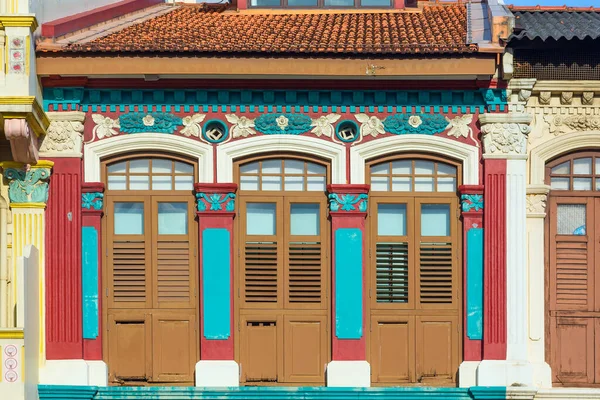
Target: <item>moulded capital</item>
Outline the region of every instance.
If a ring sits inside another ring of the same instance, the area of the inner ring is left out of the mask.
[[[197,211],[201,213],[217,213],[221,214],[226,213],[231,213],[233,216],[235,212],[235,201],[237,188],[237,184],[233,183],[214,183],[210,184],[206,183],[196,183],[194,186],[197,205]]]
[[[331,214],[345,214],[366,213],[368,208],[368,194],[370,187],[369,185],[355,184],[332,184],[327,185],[329,208]]]
[[[93,182],[87,183],[87,182],[82,184],[82,212],[102,212],[103,206],[104,188],[104,184],[100,182]]]
[[[44,137],[41,142],[39,150],[42,157],[82,157],[82,140],[84,128],[85,112],[70,111],[68,112],[48,112],[47,114],[50,120],[50,124]]]
[[[23,164],[16,162],[1,162],[0,166],[3,170],[3,175],[9,182],[9,186],[8,193],[11,206],[15,204],[47,204],[48,196],[49,181],[52,167],[54,163],[50,161],[40,161],[34,165]]]
[[[550,189],[549,185],[529,185],[527,188],[526,204],[527,210],[527,217],[532,218],[544,218],[546,215],[547,199],[547,195]]]
[[[530,124],[532,120],[532,116],[528,114],[516,113],[508,113],[506,114],[484,114],[480,116],[481,130],[483,134],[484,153],[484,157],[489,158],[526,158],[527,154],[527,138],[531,130]]]
[[[459,191],[461,195],[461,209],[463,213],[474,212],[479,213],[479,214],[483,213],[484,203],[483,195],[484,187],[483,185],[459,185]]]

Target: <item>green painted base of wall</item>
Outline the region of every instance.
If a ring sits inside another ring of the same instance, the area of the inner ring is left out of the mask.
[[[131,400],[135,399],[154,400],[254,400],[348,400],[378,399],[395,400],[452,399],[477,400],[481,399],[492,400],[506,400],[506,387],[441,388],[423,387],[350,388],[306,387],[255,387],[221,388],[171,387],[107,387],[39,385],[39,400],[67,400],[76,399],[99,400]]]

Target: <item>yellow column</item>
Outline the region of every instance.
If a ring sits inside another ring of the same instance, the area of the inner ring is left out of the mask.
[[[44,305],[45,257],[45,209],[48,197],[49,180],[52,167],[54,163],[50,161],[40,161],[34,165],[25,165],[13,162],[2,162],[0,165],[3,169],[3,175],[9,182],[9,188],[8,192],[13,219],[13,253],[12,278],[16,278],[17,258],[23,255],[24,247],[30,244],[36,247],[39,251],[40,280],[39,284],[40,296],[40,359],[44,361],[45,341],[45,309]],[[23,299],[24,293],[19,293],[18,289],[13,291],[15,304]],[[24,320],[23,315],[17,315],[17,326],[22,328]],[[20,288],[22,284],[17,281],[13,288]]]

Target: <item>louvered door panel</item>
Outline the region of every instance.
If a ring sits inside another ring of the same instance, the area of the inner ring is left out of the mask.
[[[147,259],[145,241],[128,241],[114,240],[112,244],[112,280],[113,304],[118,307],[127,308],[133,307],[145,304],[147,299]]]
[[[279,272],[278,269],[278,246],[277,242],[246,242],[244,251],[245,255],[244,262],[244,294],[246,303],[255,304],[270,304],[275,305],[278,300]]]
[[[376,243],[376,301],[379,303],[407,303],[409,300],[409,247],[407,242],[400,243]]]
[[[555,243],[556,259],[555,276],[556,310],[571,310],[575,308],[585,310],[587,310],[591,302],[589,298],[591,293],[588,289],[589,283],[588,271],[589,267],[588,258],[588,243],[587,238],[577,241],[562,239],[558,236]]]
[[[193,272],[191,264],[191,257],[190,244],[187,239],[179,240],[159,240],[157,241],[156,254],[156,297],[159,308],[171,308],[182,307],[186,308],[192,306],[194,283]]]
[[[453,304],[453,252],[452,243],[421,242],[419,252],[419,299],[421,304]]]
[[[322,277],[323,273],[322,269],[322,246],[320,242],[290,242],[288,249],[288,301],[294,305],[309,304],[320,304],[322,300],[322,289],[323,291]]]

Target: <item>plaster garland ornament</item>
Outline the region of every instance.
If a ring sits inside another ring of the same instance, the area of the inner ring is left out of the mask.
[[[183,135],[187,137],[193,136],[196,137],[200,137],[200,132],[201,134],[202,129],[200,125],[204,120],[206,116],[205,114],[195,114],[191,116],[187,116],[182,119],[182,123],[184,127],[180,132]]]
[[[483,140],[486,154],[494,154],[498,155],[502,154],[509,155],[513,154],[522,155],[526,155],[527,136],[531,131],[529,124],[509,122],[496,122],[496,123],[482,124]]]
[[[59,153],[68,152],[74,152],[81,153],[82,137],[84,129],[83,123],[79,121],[56,120],[51,122],[40,146],[40,152],[55,152]]]
[[[526,204],[527,212],[533,214],[542,214],[546,212],[547,196],[546,194],[528,194],[526,198]]]
[[[318,137],[324,136],[329,137],[335,137],[334,133],[335,131],[333,124],[338,121],[342,116],[338,114],[329,114],[327,115],[321,116],[313,120],[312,118],[311,127],[315,127],[310,131]]]
[[[560,133],[561,134],[577,131],[600,130],[600,116],[576,115],[562,116],[558,115],[554,116],[550,115],[544,115],[544,121],[546,122],[549,132],[557,137]]]
[[[222,211],[222,204],[225,203],[225,209],[227,212],[231,212],[235,211],[235,199],[236,195],[233,193],[220,194],[218,193],[208,195],[202,192],[199,192],[195,194],[197,201],[197,211],[207,211],[207,206],[210,206],[210,211]]]
[[[355,206],[358,204],[358,211],[362,212],[366,212],[368,208],[368,195],[363,193],[364,194],[351,195],[353,194],[344,194],[330,193],[328,197],[330,209],[331,212],[337,212],[341,210],[344,211],[354,211],[356,210]]]
[[[51,173],[51,168],[27,168],[23,169],[6,167],[3,173],[4,177],[9,181],[9,187],[8,192],[10,203],[46,203],[48,199],[48,183]]]
[[[244,116],[239,117],[234,114],[226,114],[225,117],[229,123],[233,124],[231,128],[233,138],[246,137],[256,135],[256,131],[253,129],[255,126],[255,119],[251,119]]]
[[[89,192],[87,193],[82,193],[82,208],[90,210],[92,209],[97,210],[101,210],[103,206],[103,200],[104,194],[100,192]]]
[[[255,129],[259,132],[269,135],[274,134],[289,134],[298,135],[310,131],[312,120],[309,116],[301,114],[263,114],[254,120]]]
[[[479,142],[474,138],[473,134],[473,130],[471,126],[470,126],[473,120],[473,114],[465,114],[467,115],[457,116],[452,119],[446,117],[446,121],[449,123],[450,129],[446,135],[451,136],[457,138],[461,137],[470,138],[474,142],[477,147],[481,147],[480,146]]]
[[[539,95],[539,104],[544,105],[549,105],[552,97],[550,91],[541,91]]]
[[[427,114],[396,114],[386,117],[383,123],[386,131],[392,134],[398,135],[409,134],[419,134],[432,135],[440,133],[447,129],[450,125],[448,121],[444,116],[437,114],[433,115]]]
[[[583,92],[582,95],[582,105],[593,105],[594,99],[594,92]]]
[[[92,141],[96,138],[101,139],[106,137],[110,137],[115,136],[119,134],[120,127],[120,123],[118,118],[114,119],[104,116],[100,114],[92,114],[92,120],[94,121],[95,125],[92,131],[93,136]]]
[[[152,113],[148,114],[140,113],[127,113],[119,116],[119,120],[121,131],[127,133],[134,133],[153,132],[173,134],[179,126],[183,125],[183,119],[172,114],[164,113]]]
[[[566,105],[568,105],[572,103],[573,97],[573,92],[569,92],[565,91],[563,92],[561,92],[561,99],[560,97],[561,104]]]
[[[483,195],[477,194],[462,194],[461,197],[461,207],[463,212],[482,211],[484,207],[484,202]]]
[[[376,137],[385,134],[385,128],[383,123],[378,117],[374,116],[370,116],[361,113],[355,115],[356,120],[361,123],[360,130],[360,139],[356,143],[360,142],[365,136],[371,136]]]

